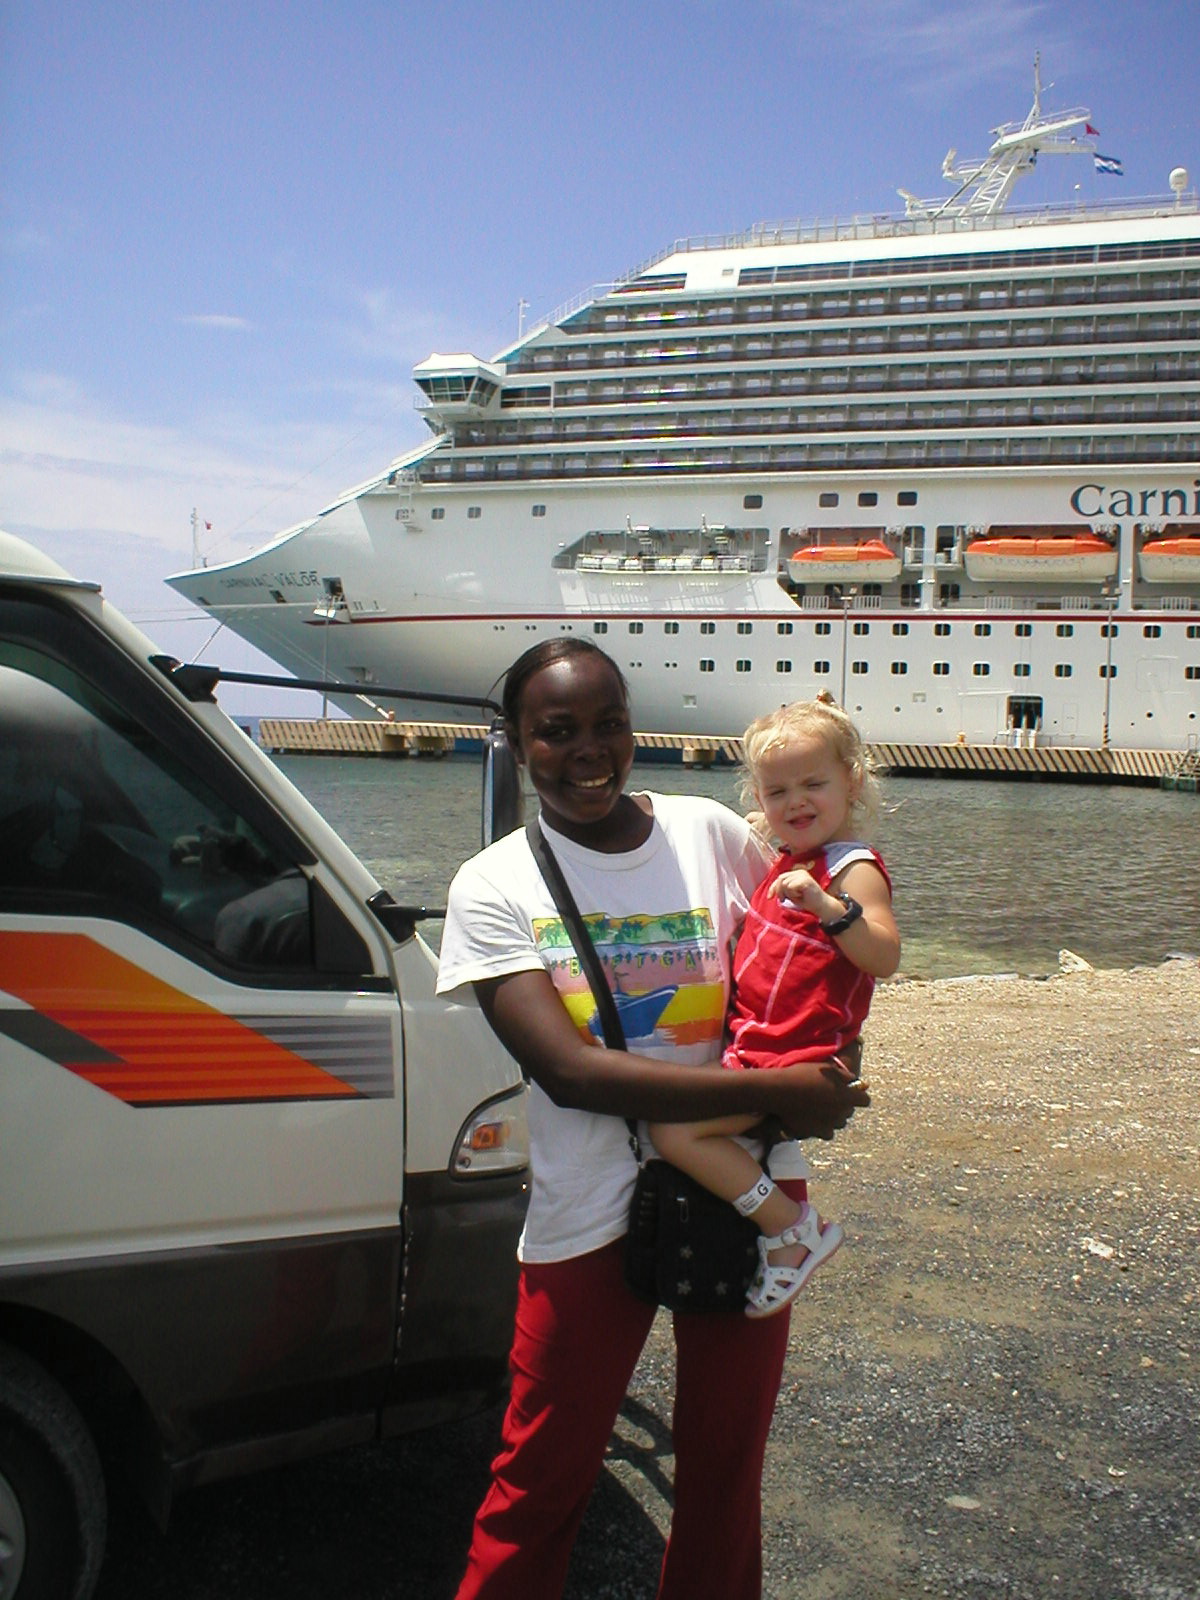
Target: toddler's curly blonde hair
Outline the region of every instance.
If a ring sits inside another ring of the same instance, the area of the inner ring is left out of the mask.
[[[853,719],[824,692],[812,700],[794,702],[754,720],[742,736],[742,765],[738,789],[744,806],[759,807],[759,771],[765,753],[784,747],[794,740],[821,739],[849,774],[853,791],[849,814],[857,831],[865,833],[877,824],[882,806],[882,795],[877,771]],[[750,820],[764,836],[769,832],[761,813],[755,809]]]

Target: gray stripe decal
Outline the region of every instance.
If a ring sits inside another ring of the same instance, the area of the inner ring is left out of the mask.
[[[238,1015],[238,1021],[353,1087],[358,1093],[369,1098],[389,1098],[394,1094],[392,1024],[388,1018],[346,1018],[314,1017],[284,1018],[278,1016]]]
[[[77,1065],[120,1062],[120,1058],[111,1054],[98,1045],[32,1009],[0,1008],[0,1034],[5,1034],[30,1050],[60,1065]]]

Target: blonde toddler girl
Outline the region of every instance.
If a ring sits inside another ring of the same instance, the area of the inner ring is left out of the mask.
[[[753,799],[761,813],[760,827],[777,843],[780,853],[753,898],[735,950],[728,1044],[721,1064],[731,1070],[780,1068],[801,1062],[835,1058],[858,1038],[870,1005],[875,979],[892,975],[899,965],[900,939],[892,913],[890,879],[880,855],[856,836],[878,810],[878,786],[858,730],[845,711],[826,699],[788,705],[751,723],[743,739],[743,798]],[[750,1117],[734,1116],[699,1122],[652,1125],[650,1133],[659,1154],[754,1220],[760,1230],[758,1272],[747,1296],[747,1316],[769,1317],[789,1305],[819,1265],[833,1254],[843,1238],[839,1225],[822,1221],[813,1206],[790,1198],[772,1182],[746,1147],[735,1139],[755,1125]]]

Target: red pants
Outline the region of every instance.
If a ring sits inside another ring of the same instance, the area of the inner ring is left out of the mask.
[[[558,1600],[564,1586],[570,1553],[633,1370],[653,1320],[654,1310],[628,1293],[622,1275],[623,1240],[584,1256],[552,1264],[527,1264],[522,1271],[512,1354],[512,1388],[492,1483],[476,1518],[468,1566],[456,1600]],[[677,1376],[673,1429],[676,1470],[672,1526],[658,1587],[659,1600],[758,1600],[761,1594],[761,1479],[766,1443],[786,1355],[789,1315],[758,1320],[731,1314],[675,1316]],[[800,1195],[804,1185],[787,1185]]]

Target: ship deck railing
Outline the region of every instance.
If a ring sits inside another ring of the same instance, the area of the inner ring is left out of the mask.
[[[670,246],[654,254],[616,282],[624,285],[674,254],[784,244],[808,244],[970,232],[994,232],[1040,223],[1091,221],[1166,216],[1200,209],[1197,191],[1192,189],[1179,196],[1146,196],[1102,202],[1083,200],[1007,208],[999,213],[936,213],[946,196],[922,202],[930,209],[927,215],[896,213],[856,214],[852,216],[760,222],[736,233],[695,235],[677,238]]]
[[[544,327],[557,324],[613,290],[631,282],[675,254],[787,244],[807,244],[999,231],[1040,223],[1114,220],[1167,216],[1200,210],[1196,188],[1176,196],[1149,196],[1098,202],[1083,200],[1008,208],[993,214],[938,212],[948,197],[935,197],[923,202],[930,214],[880,213],[818,219],[796,219],[759,223],[739,232],[683,236],[645,259],[615,281],[596,283],[560,305],[525,333],[522,342]]]

